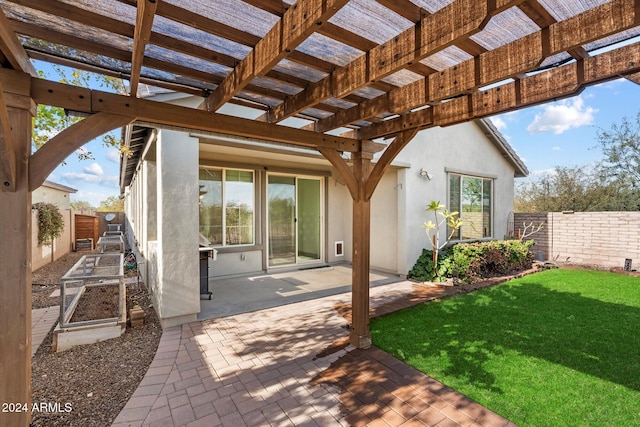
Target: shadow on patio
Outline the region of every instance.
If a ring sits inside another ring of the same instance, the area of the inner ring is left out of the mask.
[[[346,346],[346,319],[335,309],[351,302],[351,293],[346,293],[289,305],[198,322],[165,330],[155,359],[141,384],[113,426],[172,425],[240,426],[285,425],[331,426],[362,425],[384,420],[396,425],[409,420],[425,425],[469,425],[502,426],[509,425],[508,421],[376,349],[358,350]],[[415,283],[404,281],[371,288],[371,307],[387,305],[415,291]]]

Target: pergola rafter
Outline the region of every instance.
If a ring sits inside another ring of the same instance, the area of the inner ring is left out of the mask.
[[[345,66],[334,71],[331,75],[312,85],[307,89],[275,107],[267,113],[267,122],[279,122],[329,97],[340,98],[372,82],[377,81],[418,61],[442,50],[480,31],[490,18],[504,9],[517,4],[524,0],[504,1],[499,5],[492,1],[457,0],[433,14],[424,16],[415,26],[404,31],[392,39],[371,49],[365,54]]]
[[[573,52],[572,56],[580,55],[583,60],[589,55],[578,53],[584,50],[580,46],[593,40],[626,30],[637,25],[633,19],[623,19],[624,11],[633,7],[634,0],[620,0],[581,14],[569,20],[558,23],[554,20],[548,27],[437,73],[433,73],[424,79],[391,91],[374,99],[367,100],[362,103],[328,118],[322,119],[307,127],[322,133],[363,119],[377,116],[384,113],[401,114],[428,104],[436,106],[441,101],[468,93],[485,86],[511,78],[519,78],[540,65],[545,58],[564,51]],[[586,25],[590,30],[560,39],[558,35],[566,33]],[[364,129],[363,132],[374,134],[373,130]],[[620,18],[616,20],[610,20],[612,15]],[[396,122],[405,121],[403,117]]]
[[[0,0],[0,198],[2,231],[0,253],[0,342],[1,402],[28,402],[30,397],[30,249],[31,192],[59,162],[90,138],[132,122],[140,126],[166,126],[172,129],[209,131],[310,148],[319,151],[337,171],[353,199],[352,278],[353,323],[349,341],[359,348],[369,346],[369,269],[371,198],[380,179],[398,153],[421,129],[454,124],[577,94],[586,86],[621,77],[640,85],[640,41],[597,54],[595,50],[640,36],[640,0],[612,0],[604,3],[573,0],[387,0],[300,0],[292,4],[277,0],[245,0],[201,2],[174,2],[159,0],[64,0]],[[36,59],[130,80],[130,97],[40,80],[30,61]],[[88,116],[32,153],[30,137],[37,104],[56,106]],[[209,111],[146,100],[140,84],[202,98]],[[253,120],[214,112],[229,102],[253,109]],[[0,425],[29,425],[29,414],[0,414]],[[296,128],[275,124],[293,116],[308,121]],[[387,147],[370,141],[381,136],[394,137]],[[324,133],[348,126],[352,130],[341,137]],[[123,170],[121,188],[131,179]],[[377,162],[372,155],[384,149]]]
[[[486,117],[510,110],[517,109],[574,95],[587,86],[633,74],[640,70],[640,42],[545,71],[488,89],[465,94],[466,90],[461,89],[456,97],[447,102],[400,116],[359,130],[359,137],[371,139],[394,134],[407,129],[449,125],[478,118]],[[497,80],[507,79],[508,75]],[[532,61],[540,60],[532,57]],[[472,74],[467,70],[467,76]]]
[[[132,52],[130,80],[130,94],[135,97],[137,94],[138,85],[140,78],[140,74],[143,64],[145,49],[150,40],[152,26],[157,6],[157,0],[139,0],[138,3],[137,13]]]
[[[51,82],[39,79],[33,79],[31,96],[38,103],[60,107],[70,111],[87,114],[106,113],[134,118],[139,121],[189,129],[223,133],[243,137],[262,139],[269,141],[286,143],[315,149],[324,148],[347,152],[369,151],[381,151],[385,145],[368,141],[329,135],[247,119],[214,113],[187,107],[110,93]]]
[[[233,70],[222,82],[215,91],[205,99],[204,106],[209,111],[215,111],[228,101],[255,77],[270,69],[293,50],[328,19],[349,1],[347,0],[300,0],[285,12],[283,16],[271,30],[257,43],[255,47]]]

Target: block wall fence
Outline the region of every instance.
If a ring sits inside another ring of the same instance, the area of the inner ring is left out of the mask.
[[[536,240],[532,250],[537,259],[555,261],[559,263],[589,264],[605,267],[623,267],[626,259],[632,259],[632,269],[640,269],[640,212],[551,212],[547,213],[514,213],[514,231],[516,235],[524,229],[524,224],[535,224],[544,223],[544,228],[526,239]]]

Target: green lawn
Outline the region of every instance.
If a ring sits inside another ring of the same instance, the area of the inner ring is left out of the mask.
[[[372,336],[375,345],[521,426],[640,426],[640,279],[606,272],[555,269],[535,274],[494,287],[414,307],[371,321]]]

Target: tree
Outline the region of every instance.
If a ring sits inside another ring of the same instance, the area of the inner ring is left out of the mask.
[[[609,130],[599,129],[597,133],[597,139],[605,157],[601,164],[602,168],[609,176],[617,179],[628,180],[633,187],[640,190],[640,110],[635,117],[635,124],[632,119],[624,117],[619,124],[614,123]]]
[[[89,202],[85,201],[74,201],[70,203],[70,206],[72,210],[80,211],[87,210],[94,210],[94,208]]]
[[[628,181],[618,178],[612,178],[600,167],[579,166],[573,167],[561,167],[557,166],[552,172],[544,174],[532,181],[521,183],[516,186],[516,195],[514,200],[515,212],[597,211],[622,211],[637,210],[640,206],[640,193],[631,186]]]
[[[34,150],[36,150],[42,146],[50,139],[68,127],[82,120],[82,117],[68,115],[64,109],[59,107],[55,107],[39,104],[37,107],[37,115],[33,118],[32,139]],[[123,93],[124,89],[124,85],[121,79],[107,76],[99,75],[85,71],[68,69],[60,66],[52,65],[53,69],[58,74],[59,82],[81,87],[96,87],[105,88],[110,91],[118,93]],[[105,146],[116,147],[122,152],[126,151],[121,143],[121,139],[117,137],[111,132],[102,136],[102,141]],[[93,159],[93,154],[87,151],[79,150],[77,155],[81,160],[88,159]],[[43,71],[39,69],[38,73],[41,78],[47,77]]]
[[[458,216],[459,212],[450,212],[438,201],[431,201],[425,210],[428,212],[433,212],[435,223],[430,220],[424,223],[424,225],[428,237],[432,246],[432,259],[434,266],[437,272],[438,260],[438,252],[445,247],[453,237],[456,232],[462,225],[462,221]],[[441,243],[440,239],[440,228],[445,224],[447,225],[449,233]]]
[[[124,199],[120,199],[119,197],[115,196],[111,196],[106,199],[100,202],[97,211],[102,212],[124,212]]]
[[[57,206],[53,204],[41,202],[33,205],[38,211],[38,244],[52,247],[51,248],[51,261],[54,261],[54,240],[61,235],[64,229],[64,220]]]

